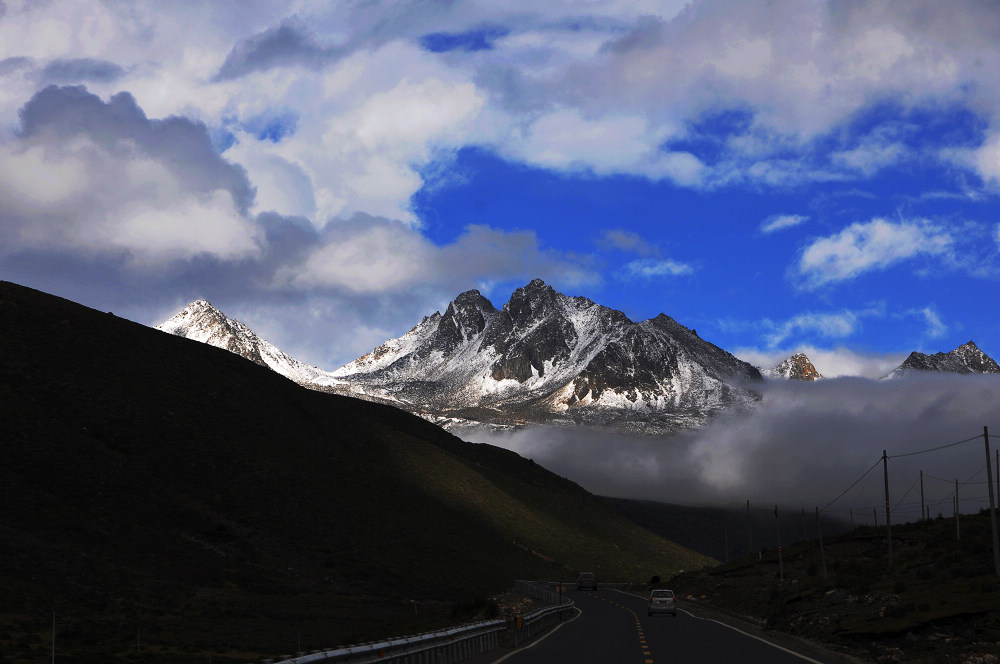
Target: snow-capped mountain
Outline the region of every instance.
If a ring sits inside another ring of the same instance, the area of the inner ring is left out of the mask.
[[[917,352],[912,352],[901,365],[884,377],[890,379],[902,376],[909,372],[920,371],[942,372],[962,374],[982,373],[987,374],[1000,374],[1000,365],[977,347],[973,341],[970,341],[947,353],[940,352],[930,355]]]
[[[823,378],[822,376],[804,353],[799,352],[794,354],[771,369],[761,371],[765,376],[779,378],[808,381],[812,381]]]
[[[439,421],[504,425],[532,422],[592,423],[626,429],[663,432],[700,425],[725,408],[746,409],[759,398],[752,383],[761,379],[759,370],[706,341],[664,314],[636,324],[620,312],[596,304],[585,298],[562,295],[538,279],[516,291],[500,311],[476,290],[461,293],[444,312],[427,317],[404,336],[389,341],[331,374],[351,384],[353,392],[386,399],[398,399],[404,407]]]
[[[229,350],[271,369],[307,387],[392,403],[450,428],[465,425],[515,426],[530,423],[587,423],[646,432],[665,432],[699,426],[721,410],[748,408],[759,399],[753,384],[761,379],[759,370],[706,341],[665,315],[635,324],[620,312],[596,304],[586,298],[561,295],[539,279],[516,291],[500,311],[476,290],[460,294],[445,310],[427,317],[402,337],[393,339],[332,373],[295,360],[204,300],[196,301],[156,328]]]
[[[272,344],[256,335],[248,326],[237,320],[231,319],[205,300],[195,300],[178,313],[154,328],[168,333],[198,341],[227,350],[275,371],[298,383],[320,387],[334,385],[338,383],[330,374],[293,358]]]

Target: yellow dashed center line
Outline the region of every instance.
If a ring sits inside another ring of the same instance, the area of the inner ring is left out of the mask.
[[[603,597],[599,599],[608,603],[625,610],[632,614],[636,623],[637,634],[639,638],[640,647],[644,658],[644,664],[655,664],[648,646],[638,613],[622,604]]]

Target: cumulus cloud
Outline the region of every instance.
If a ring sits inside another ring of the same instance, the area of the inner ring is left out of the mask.
[[[639,438],[596,432],[542,428],[503,433],[480,431],[465,437],[509,448],[579,483],[597,494],[689,504],[774,504],[810,510],[819,506],[846,519],[851,508],[859,515],[871,515],[873,507],[883,505],[881,472],[874,481],[865,481],[837,499],[879,461],[885,448],[890,457],[929,449],[980,435],[975,441],[938,452],[890,459],[890,495],[894,511],[901,519],[915,519],[919,514],[919,495],[911,492],[921,470],[942,478],[980,479],[984,467],[982,426],[1000,426],[1000,380],[992,376],[956,376],[936,374],[889,381],[844,378],[808,383],[793,381],[767,381],[760,406],[747,415],[719,417],[703,429],[664,438]],[[954,487],[927,480],[927,503],[947,499]],[[969,491],[963,510],[980,510],[984,487]]]
[[[926,220],[892,222],[884,219],[876,218],[869,222],[855,222],[833,236],[817,239],[804,249],[795,269],[806,287],[816,287],[853,278],[865,272],[885,269],[900,262],[923,255],[936,256],[947,254],[955,241],[947,230]]]
[[[257,254],[261,232],[244,214],[254,194],[242,170],[220,158],[211,146],[205,127],[179,118],[150,122],[127,93],[116,95],[107,104],[81,87],[66,88],[50,87],[39,92],[22,110],[19,136],[0,144],[0,230],[5,240],[1,252],[10,253],[27,250],[63,251],[122,257],[135,268],[206,254],[228,260]]]
[[[303,289],[320,288],[343,290],[354,293],[372,293],[409,290],[413,287],[435,287],[455,292],[469,283],[540,277],[569,287],[593,282],[593,271],[587,268],[587,258],[568,256],[543,249],[533,231],[506,232],[479,225],[470,225],[453,243],[442,246],[434,245],[418,231],[399,221],[356,214],[351,219],[330,224],[322,233],[322,242],[308,253],[300,264],[287,266],[278,272],[277,283]]]
[[[956,7],[913,2],[889,12],[880,2],[849,5],[705,2],[589,3],[584,12],[527,3],[394,3],[388,14],[382,4],[302,3],[293,14],[265,3],[178,6],[170,12],[118,11],[111,4],[70,11],[38,4],[11,9],[0,27],[0,62],[47,71],[53,82],[86,82],[109,96],[120,82],[154,115],[192,114],[212,127],[246,121],[270,107],[303,109],[294,137],[280,149],[244,135],[231,156],[262,182],[261,210],[308,215],[318,224],[357,212],[409,218],[408,198],[421,186],[420,168],[462,145],[482,145],[508,158],[554,170],[643,176],[701,189],[738,181],[782,185],[805,178],[862,177],[908,156],[907,131],[849,124],[874,103],[891,98],[909,109],[959,103],[983,113],[999,100],[992,83],[1000,69],[1000,55],[995,47],[996,13],[969,2]],[[731,109],[748,118],[721,143],[721,154],[711,158],[678,145],[695,136],[704,117]],[[963,163],[987,177],[998,172],[992,141]],[[0,112],[10,117],[24,101],[23,81],[0,95]],[[312,188],[290,201],[275,193],[294,170],[296,186]],[[819,161],[817,144],[832,137],[842,147]],[[391,154],[381,161],[370,152],[374,139]],[[451,127],[444,133],[432,120]]]

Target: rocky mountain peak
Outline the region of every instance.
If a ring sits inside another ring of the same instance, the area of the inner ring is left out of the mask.
[[[811,362],[805,353],[797,352],[773,368],[764,372],[767,376],[796,380],[811,381],[819,379],[823,377]]]
[[[389,399],[448,422],[481,422],[504,426],[518,423],[559,421],[600,423],[638,431],[661,432],[699,425],[723,409],[749,407],[757,398],[751,384],[761,376],[754,368],[704,340],[666,315],[635,324],[622,313],[584,298],[563,295],[538,278],[515,291],[499,311],[475,290],[460,294],[430,330],[430,320],[400,338],[386,341],[376,359],[366,356],[333,373],[357,393]]]
[[[231,319],[205,299],[198,299],[189,304],[177,314],[155,328],[164,332],[192,339],[231,351],[263,366],[267,366],[260,352],[260,340],[251,329],[239,321]]]
[[[461,294],[450,303],[445,313],[440,320],[432,344],[434,349],[448,353],[461,344],[475,338],[483,332],[488,322],[497,312],[492,303],[477,290],[470,290]]]
[[[963,374],[981,373],[986,374],[1000,374],[1000,365],[985,353],[979,349],[972,340],[946,353],[939,352],[931,355],[913,351],[902,364],[885,377],[894,378],[912,371],[928,371]]]

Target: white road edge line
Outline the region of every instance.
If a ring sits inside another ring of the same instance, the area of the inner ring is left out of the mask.
[[[684,609],[677,609],[696,619],[713,622],[749,637],[755,639],[773,647],[795,656],[803,660],[812,664],[824,664],[824,663],[801,654],[763,638],[727,624],[716,620],[697,616]],[[627,593],[616,589],[609,589],[611,590],[635,597],[639,597],[631,593]]]
[[[582,610],[577,607],[573,607],[577,614],[574,617],[561,623],[539,638],[527,645],[516,649],[491,663],[492,664],[499,664],[512,656],[530,648],[545,640],[563,626],[568,624],[574,621],[582,615]]]

